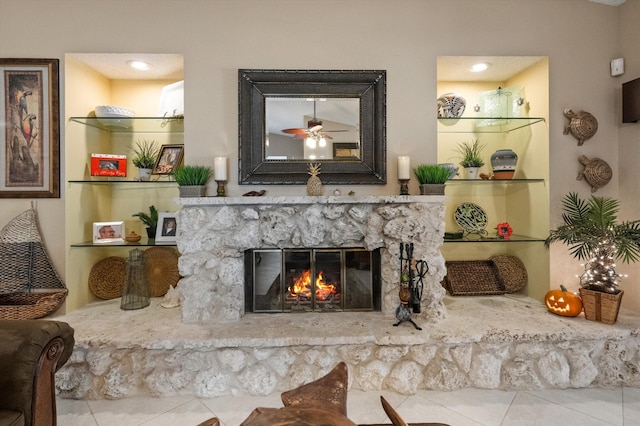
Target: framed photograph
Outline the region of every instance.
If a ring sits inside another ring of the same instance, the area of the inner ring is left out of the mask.
[[[359,159],[359,148],[358,143],[333,143],[333,159]]]
[[[176,217],[176,213],[160,212],[158,218],[158,223],[156,231],[156,235],[155,239],[156,243],[175,243],[176,241],[177,224]]]
[[[157,161],[152,171],[152,174],[161,175],[165,175],[172,174],[175,169],[179,166],[182,160],[184,152],[184,144],[166,144],[161,146]]]
[[[93,222],[93,243],[108,243],[123,242],[125,233],[124,225],[124,221],[115,221],[111,222]]]
[[[91,176],[105,176],[126,177],[127,165],[127,159],[126,155],[101,154],[93,153],[91,155]]]
[[[0,58],[0,121],[7,125],[0,127],[0,198],[60,198],[60,161],[59,86],[59,59],[12,59]]]

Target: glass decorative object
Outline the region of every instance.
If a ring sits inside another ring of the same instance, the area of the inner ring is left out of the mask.
[[[126,275],[121,302],[121,309],[126,310],[132,310],[144,308],[150,304],[149,293],[149,286],[146,273],[146,269],[144,263],[143,251],[139,249],[134,249],[129,252],[127,262]]]

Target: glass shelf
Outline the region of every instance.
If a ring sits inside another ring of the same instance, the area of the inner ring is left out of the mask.
[[[540,117],[513,117],[509,118],[489,117],[464,117],[460,118],[438,118],[437,133],[506,133],[541,122],[546,120]]]
[[[130,242],[122,241],[124,242],[106,243],[94,243],[91,241],[79,243],[71,244],[71,247],[78,247],[82,248],[93,247],[99,248],[98,247],[104,248],[107,247],[129,247],[133,248],[138,247],[165,246],[176,246],[176,243],[168,242],[156,243],[154,239],[147,238],[143,238],[137,242]]]
[[[543,238],[539,238],[527,236],[512,234],[509,239],[505,239],[494,236],[480,236],[476,234],[471,235],[458,239],[444,239],[444,243],[508,243],[531,242],[543,242],[546,240]]]
[[[70,121],[107,131],[113,133],[183,133],[184,129],[184,119],[157,117],[69,117]]]
[[[544,179],[539,178],[531,179],[461,179],[455,178],[457,179],[451,179],[446,182],[446,185],[453,184],[455,185],[460,184],[510,184],[516,184],[540,182],[544,182]]]
[[[118,178],[106,178],[108,179],[94,180],[69,180],[68,183],[73,184],[134,184],[138,184],[142,186],[155,186],[160,185],[177,186],[177,183],[174,181],[165,180],[147,181],[125,180],[115,180]]]

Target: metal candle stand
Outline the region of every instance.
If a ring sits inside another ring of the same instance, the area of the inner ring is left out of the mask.
[[[424,286],[423,280],[429,268],[427,262],[422,260],[416,261],[413,260],[413,253],[414,247],[413,243],[406,244],[400,243],[400,263],[401,281],[399,295],[400,303],[396,311],[396,317],[398,322],[392,325],[397,326],[404,322],[410,322],[417,330],[423,330],[411,318],[411,312],[416,313],[421,313],[421,302]]]

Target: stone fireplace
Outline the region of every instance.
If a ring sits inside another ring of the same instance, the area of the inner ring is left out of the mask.
[[[231,322],[238,321],[247,310],[245,279],[248,273],[245,258],[247,253],[268,253],[274,249],[283,249],[293,253],[306,250],[343,254],[345,249],[358,249],[375,252],[376,268],[379,275],[378,301],[373,301],[373,307],[387,316],[393,316],[399,302],[398,295],[400,276],[398,255],[400,243],[414,243],[414,259],[427,261],[430,270],[425,279],[419,319],[435,322],[447,316],[443,301],[445,292],[440,283],[445,274],[444,260],[439,250],[444,235],[444,197],[404,196],[326,197],[233,197],[183,198],[176,201],[184,207],[178,213],[180,231],[177,244],[182,255],[180,259],[182,318],[184,323]]]

